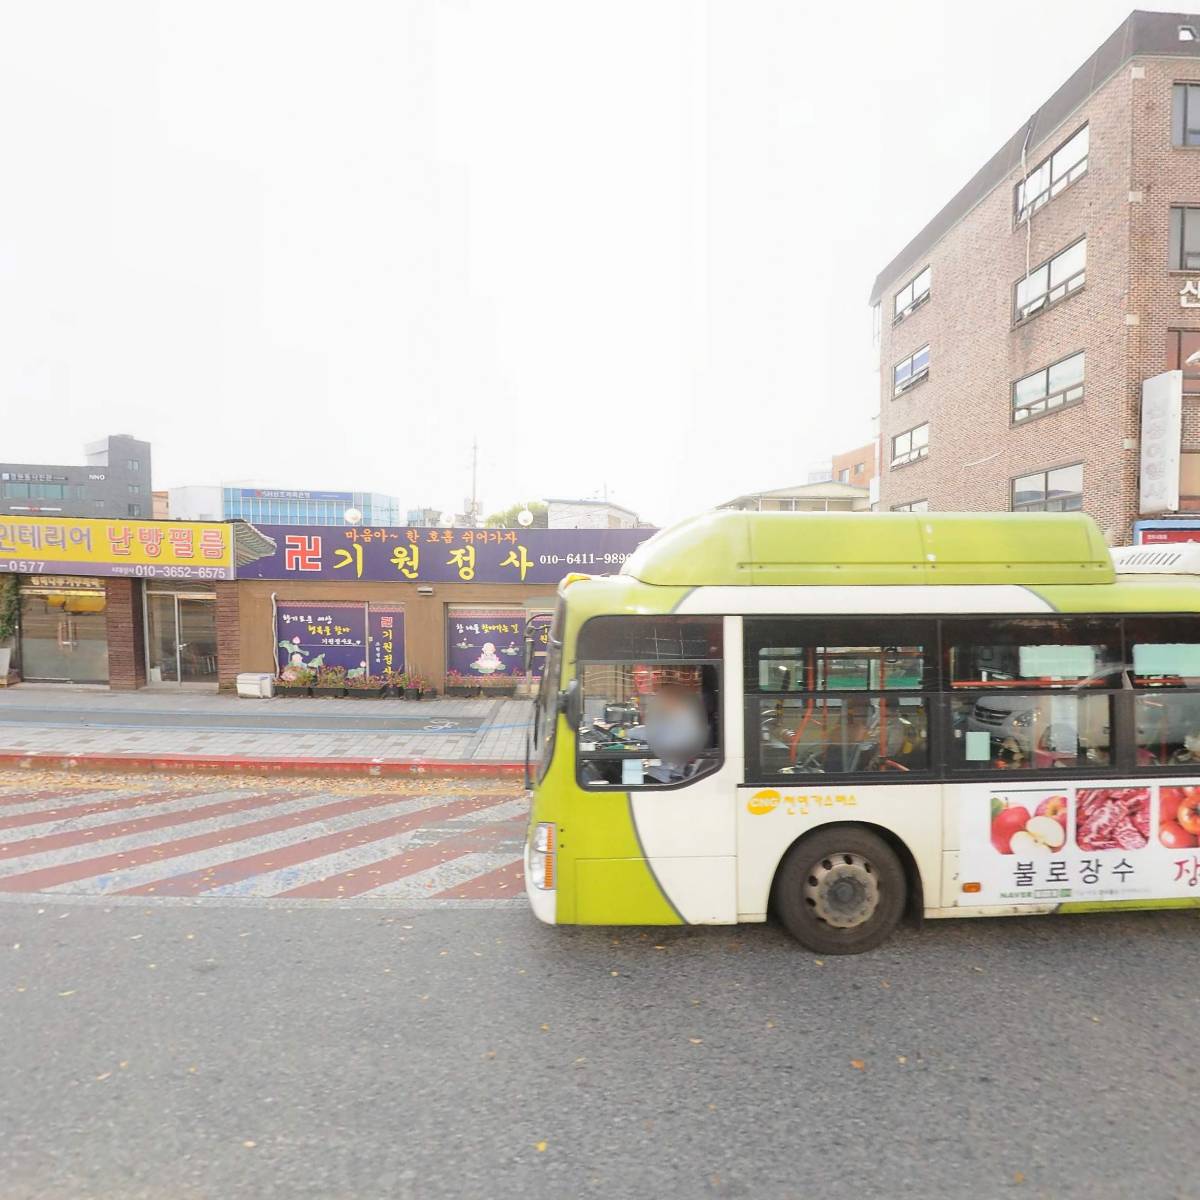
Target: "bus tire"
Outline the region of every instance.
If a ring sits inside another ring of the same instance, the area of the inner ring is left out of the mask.
[[[895,851],[881,837],[859,826],[823,827],[798,842],[786,856],[777,873],[774,886],[774,907],[785,928],[805,947],[818,954],[841,955],[861,953],[876,948],[893,932],[904,912],[907,895],[906,873]]]

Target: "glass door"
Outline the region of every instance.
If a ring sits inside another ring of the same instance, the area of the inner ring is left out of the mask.
[[[152,684],[166,682],[178,683],[180,679],[176,619],[176,598],[173,593],[146,592],[146,607],[148,630],[148,682]]]
[[[217,651],[215,603],[211,597],[169,592],[146,591],[148,683],[213,684],[217,683]]]
[[[177,596],[178,651],[181,683],[217,683],[217,646],[215,612],[216,605],[212,600]]]

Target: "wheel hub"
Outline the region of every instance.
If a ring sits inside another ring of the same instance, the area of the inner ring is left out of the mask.
[[[804,898],[821,920],[834,927],[852,928],[868,921],[874,913],[879,903],[878,879],[873,865],[863,856],[850,853],[839,853],[825,858],[813,864],[805,881]]]

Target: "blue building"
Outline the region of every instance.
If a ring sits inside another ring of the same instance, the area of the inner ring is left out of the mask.
[[[257,524],[343,526],[392,526],[404,524],[406,514],[396,497],[372,492],[362,492],[240,487],[195,486],[170,489],[169,514],[172,519],[193,520],[218,520],[241,519]],[[347,521],[346,513],[359,514],[356,520]]]

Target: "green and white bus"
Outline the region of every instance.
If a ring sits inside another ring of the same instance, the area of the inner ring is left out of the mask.
[[[823,954],[860,952],[878,945],[907,913],[915,918],[1185,907],[1200,899],[1200,546],[1134,547],[1110,552],[1094,523],[1082,514],[774,514],[716,512],[682,523],[645,542],[616,577],[569,577],[561,586],[531,739],[532,813],[525,855],[526,890],[535,914],[547,923],[656,925],[759,922],[772,910],[803,945]]]

